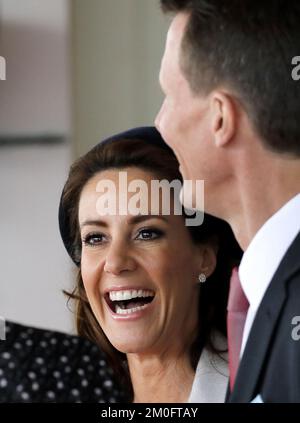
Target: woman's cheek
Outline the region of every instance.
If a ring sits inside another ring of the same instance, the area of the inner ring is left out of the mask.
[[[94,256],[90,254],[89,255],[87,251],[82,253],[81,262],[81,272],[84,285],[86,289],[90,287],[93,283],[93,281],[97,280],[97,267],[98,269],[97,263],[98,263]]]
[[[92,266],[91,259],[90,257],[86,257],[82,254],[81,267],[81,272],[84,288],[93,312],[99,321],[99,307],[100,301],[99,303],[100,287],[99,289],[100,281],[100,277],[99,277],[95,266]]]

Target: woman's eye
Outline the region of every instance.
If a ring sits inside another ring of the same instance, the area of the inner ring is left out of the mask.
[[[159,230],[155,229],[142,229],[144,230],[140,230],[136,239],[143,240],[151,240],[159,238],[163,235],[163,232]]]
[[[84,245],[91,246],[96,246],[104,242],[104,238],[103,234],[91,234],[84,237],[82,241]]]

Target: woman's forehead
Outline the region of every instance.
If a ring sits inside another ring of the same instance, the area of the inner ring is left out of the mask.
[[[179,200],[179,196],[181,188],[181,183],[179,180],[171,181],[156,179],[152,173],[138,168],[127,168],[123,169],[111,169],[100,172],[93,176],[85,186],[81,194],[79,206],[79,219],[82,215],[91,214],[91,209],[94,216],[122,216],[126,215],[131,216],[144,215],[163,216],[182,215],[182,207]]]

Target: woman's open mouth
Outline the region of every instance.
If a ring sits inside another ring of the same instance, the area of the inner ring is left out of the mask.
[[[127,315],[135,313],[145,308],[153,301],[155,294],[153,291],[140,289],[138,290],[131,290],[127,289],[125,290],[110,291],[104,295],[106,301],[112,312],[118,315]]]

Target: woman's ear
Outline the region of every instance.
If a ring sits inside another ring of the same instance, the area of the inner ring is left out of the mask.
[[[205,244],[198,245],[198,249],[199,253],[198,260],[198,268],[199,274],[201,273],[205,274],[206,277],[209,277],[215,270],[217,263],[217,255],[218,249],[217,245],[213,242]]]

